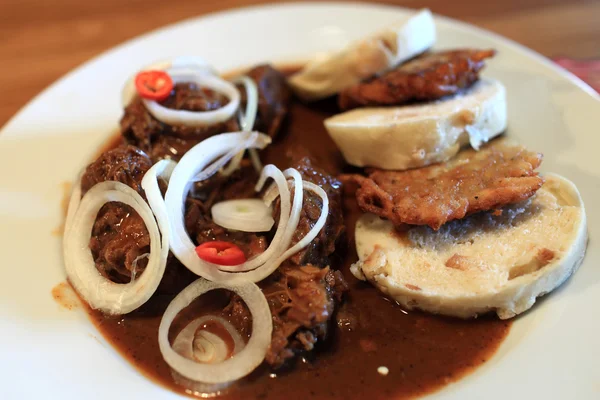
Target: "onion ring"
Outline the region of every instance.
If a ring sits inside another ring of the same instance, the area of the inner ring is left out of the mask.
[[[170,70],[192,71],[199,74],[206,74],[216,76],[217,72],[207,61],[200,57],[194,56],[179,56],[172,59],[163,60],[155,62],[141,69],[139,72],[150,70]],[[134,82],[135,74],[127,80],[122,91],[122,104],[123,108],[127,107],[136,96],[137,92]]]
[[[159,177],[168,183],[171,175],[176,165],[174,161],[165,159],[157,162],[146,172],[141,182],[141,185],[145,193],[149,205],[156,219],[161,235],[161,260],[164,260],[165,266],[169,251],[170,232],[169,219],[164,206],[164,200],[158,182]]]
[[[214,223],[222,227],[227,229],[245,232],[269,232],[274,224],[271,208],[259,199],[252,198],[248,199],[241,199],[227,200],[214,204],[211,208],[211,215]]]
[[[256,83],[249,76],[242,76],[232,80],[232,83],[237,84],[243,84],[246,92],[246,112],[239,111],[241,115],[240,120],[241,131],[251,131],[254,126],[258,109],[258,91]],[[231,175],[234,171],[238,169],[243,158],[245,150],[243,150],[236,154],[236,155],[231,162],[221,173],[222,175],[227,176]],[[255,149],[250,149],[249,151],[252,163],[257,172],[262,171],[262,164]]]
[[[90,307],[111,314],[124,314],[134,310],[146,302],[156,290],[163,276],[166,264],[166,252],[161,251],[160,233],[152,211],[148,205],[138,193],[123,183],[111,181],[106,181],[95,185],[85,194],[73,216],[69,227],[65,234],[63,242],[63,252],[66,271],[69,281]],[[150,254],[147,266],[143,274],[135,281],[125,284],[117,284],[102,276],[96,267],[89,245],[89,241],[98,211],[108,202],[121,202],[133,208],[142,219],[148,231],[150,238]],[[164,235],[168,244],[168,234]]]
[[[258,109],[258,91],[256,83],[249,76],[242,76],[232,80],[232,83],[237,84],[243,84],[245,89],[247,102],[246,103],[246,109],[240,120],[241,130],[246,131],[251,131],[254,127]]]
[[[158,102],[147,99],[141,99],[147,109],[157,120],[170,125],[181,125],[190,127],[209,126],[226,121],[232,117],[238,109],[240,102],[240,93],[234,85],[216,76],[212,76],[205,73],[199,73],[195,71],[176,69],[169,69],[167,71],[175,84],[185,82],[192,82],[201,87],[206,87],[215,91],[223,94],[230,99],[228,103],[219,109],[208,111],[198,111],[176,110],[163,106]]]
[[[199,172],[196,176],[191,179],[191,182],[199,182],[207,179],[216,173],[224,167],[231,159],[244,152],[245,146],[244,142],[241,142],[231,150],[208,166],[203,171]]]
[[[173,342],[172,347],[175,351],[184,357],[191,360],[198,359],[194,354],[194,339],[197,332],[200,327],[207,322],[215,321],[223,326],[224,328],[232,338],[234,345],[231,354],[236,355],[246,346],[240,334],[230,322],[221,317],[212,315],[205,315],[194,320],[179,332]],[[218,358],[216,362],[223,362],[227,357],[223,356]],[[223,340],[220,338],[218,339],[226,346]],[[210,334],[217,337],[212,333]]]
[[[264,295],[258,286],[252,283],[238,284],[224,284],[212,282],[200,278],[181,291],[169,305],[164,313],[159,327],[158,336],[159,347],[164,359],[171,368],[184,377],[195,381],[207,383],[221,383],[233,381],[246,376],[262,363],[271,341],[272,329],[272,318],[268,303]],[[252,316],[252,334],[246,346],[235,356],[220,363],[212,364],[203,364],[192,361],[176,352],[171,346],[168,339],[170,327],[177,314],[202,294],[215,289],[222,289],[229,290],[239,295],[246,304]]]
[[[244,282],[257,282],[265,278],[275,271],[284,260],[310,243],[324,226],[328,213],[328,201],[326,193],[321,189],[314,189],[323,199],[322,215],[305,239],[288,249],[293,235],[297,228],[299,222],[303,199],[303,189],[306,184],[311,191],[316,185],[303,181],[298,171],[291,169],[282,172],[272,164],[264,167],[254,190],[260,191],[269,177],[275,181],[263,199],[268,206],[279,195],[280,199],[280,217],[276,232],[267,249],[259,255],[239,265],[233,266],[224,266],[207,262],[199,258],[195,251],[196,246],[187,233],[184,222],[184,209],[185,201],[193,176],[201,175],[206,178],[205,170],[215,173],[214,163],[208,168],[210,161],[225,154],[231,154],[241,142],[246,147],[262,147],[255,142],[259,136],[267,143],[270,139],[265,135],[247,132],[223,134],[214,136],[200,143],[186,153],[174,170],[166,196],[165,204],[167,208],[172,232],[171,249],[173,253],[190,271],[210,281],[235,283]],[[294,187],[294,198],[292,203],[287,178],[293,179]]]

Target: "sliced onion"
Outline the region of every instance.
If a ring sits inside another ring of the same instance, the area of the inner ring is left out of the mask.
[[[276,261],[278,257],[289,245],[293,231],[289,233],[287,229],[291,209],[289,189],[284,175],[279,169],[272,165],[268,165],[264,169],[255,188],[257,191],[261,190],[268,178],[273,178],[281,194],[281,213],[277,230],[268,248],[258,256],[239,265],[230,267],[207,262],[199,258],[195,251],[195,246],[189,237],[182,222],[178,224],[173,219],[173,212],[169,211],[174,232],[176,227],[182,236],[175,237],[171,244],[173,252],[184,265],[193,272],[212,281],[245,282],[249,281],[256,282],[263,279],[272,273],[280,265]],[[169,190],[166,195],[169,196]]]
[[[270,231],[274,223],[271,208],[259,199],[238,199],[216,203],[211,209],[212,220],[218,225],[228,229],[246,232],[265,232]]]
[[[255,149],[250,149],[249,152],[250,158],[253,166],[257,172],[261,171],[263,168],[262,162],[261,161],[257,150]]]
[[[220,280],[226,278],[235,281],[244,281],[248,280],[256,282],[271,274],[278,266],[268,262],[277,258],[289,244],[285,239],[291,211],[291,196],[285,176],[278,168],[273,165],[267,165],[263,170],[255,187],[256,192],[261,191],[268,178],[273,179],[276,186],[280,192],[282,199],[280,209],[280,216],[278,226],[274,236],[268,248],[256,257],[242,264],[235,266],[226,266],[206,263],[202,260],[198,265],[200,269],[209,274],[216,273],[216,279]]]
[[[226,389],[235,382],[227,382],[216,384],[212,384],[199,382],[186,378],[173,369],[171,367],[171,376],[176,384],[185,388],[187,393],[200,398],[212,398],[220,396],[223,392]]]
[[[244,154],[246,150],[241,150],[243,151],[240,151],[232,158],[230,163],[221,171],[221,175],[225,176],[229,176],[239,168],[243,159]]]
[[[199,73],[190,70],[170,69],[167,71],[175,84],[186,82],[193,82],[199,86],[211,89],[224,95],[229,99],[228,103],[219,109],[208,111],[198,111],[176,110],[163,106],[158,102],[147,99],[141,99],[148,110],[157,120],[170,125],[180,125],[192,127],[205,126],[209,126],[226,121],[232,117],[238,109],[240,101],[240,93],[234,85],[216,76],[212,76],[205,73]]]
[[[164,273],[166,262],[166,253],[161,250],[161,238],[159,230],[151,209],[137,192],[129,187],[119,182],[107,181],[98,184],[91,188],[81,200],[65,233],[63,244],[63,252],[66,270],[69,280],[75,289],[92,308],[111,314],[124,314],[134,310],[146,302],[156,290]],[[147,228],[150,239],[150,254],[148,263],[144,272],[139,278],[132,282],[125,284],[117,284],[102,276],[97,269],[89,246],[89,242],[97,215],[102,206],[109,202],[120,202],[130,206],[139,214]]]
[[[225,341],[217,335],[208,331],[202,331],[197,333],[193,341],[193,346],[194,350],[198,349],[200,351],[194,351],[194,357],[198,361],[204,363],[215,363],[224,361],[227,357],[229,349]]]
[[[207,315],[196,319],[189,324],[178,334],[173,342],[172,348],[178,353],[184,357],[191,360],[198,359],[198,357],[194,356],[193,341],[197,329],[207,322],[214,321],[221,324],[232,337],[234,344],[234,348],[231,355],[235,356],[246,346],[240,334],[230,322],[220,317],[211,315]],[[199,382],[188,379],[172,369],[172,376],[175,382],[180,385],[193,392],[192,394],[199,397],[214,397],[231,384],[233,382],[227,382],[216,384],[212,384]],[[215,362],[225,361],[224,359]]]
[[[241,130],[246,131],[251,131],[254,127],[258,109],[258,91],[257,86],[253,79],[247,76],[242,76],[232,80],[232,83],[237,84],[243,84],[245,89],[247,102],[246,105],[246,109],[242,116],[241,121],[240,119]]]
[[[205,170],[212,160],[238,149],[240,145],[244,148],[252,147],[263,148],[271,141],[268,136],[254,132],[240,132],[216,135],[203,141],[188,151],[180,161],[173,172],[166,196],[166,203],[173,233],[171,248],[176,257],[191,270],[202,277],[201,268],[195,268],[195,262],[214,267],[214,264],[207,263],[199,259],[194,251],[196,247],[185,230],[184,217],[184,208],[186,197],[192,183],[192,178]],[[213,271],[216,268],[205,268]]]
[[[258,91],[256,83],[249,76],[241,76],[231,81],[235,84],[243,84],[245,89],[247,102],[245,112],[240,111],[241,116],[240,121],[241,131],[251,131],[254,126],[258,109]],[[231,162],[221,173],[223,176],[228,176],[238,169],[243,158],[245,151],[243,150],[234,157]],[[262,169],[262,164],[255,149],[250,149],[249,151],[253,165],[259,173]]]
[[[202,171],[192,178],[191,182],[199,182],[203,181],[207,179],[213,175],[218,171],[224,167],[232,158],[236,157],[240,154],[244,155],[243,154],[245,147],[245,142],[241,142],[231,150],[208,166]]]
[[[196,319],[191,322],[178,334],[173,342],[172,348],[179,354],[188,359],[195,360],[205,363],[210,363],[221,362],[228,358],[237,354],[246,346],[240,334],[230,322],[221,317],[210,315],[206,315]],[[197,337],[199,329],[208,322],[215,322],[223,326],[233,340],[234,348],[230,350],[226,342],[217,335],[208,331],[201,332],[210,343],[215,351],[210,354],[199,354],[195,351],[196,345],[194,341]]]
[[[158,335],[159,347],[163,357],[169,366],[184,377],[198,382],[211,383],[221,383],[234,381],[247,375],[262,363],[271,341],[272,327],[272,319],[268,303],[264,295],[257,285],[252,283],[238,284],[224,284],[207,281],[201,278],[191,284],[175,297],[164,313],[159,328]],[[222,289],[229,290],[239,295],[246,304],[252,316],[252,334],[246,346],[236,355],[220,363],[204,364],[193,361],[181,355],[172,348],[168,338],[170,326],[177,314],[197,298],[207,292],[216,289]]]
[[[174,161],[165,159],[159,161],[155,164],[147,171],[142,180],[141,185],[144,190],[149,205],[156,219],[161,235],[161,260],[164,260],[165,266],[167,261],[170,245],[170,234],[169,219],[164,204],[164,200],[158,182],[158,178],[162,179],[168,183],[171,175],[176,165]]]
[[[148,259],[150,255],[150,253],[143,253],[135,258],[132,262],[132,266],[131,277],[130,281],[134,281],[136,279],[137,273],[137,263],[144,259]]]
[[[218,75],[216,71],[207,61],[200,57],[194,56],[180,56],[172,59],[159,61],[145,67],[140,71],[155,70],[173,70],[193,72],[199,74],[205,74],[214,76]],[[123,108],[127,107],[136,96],[137,92],[134,83],[135,75],[127,80],[122,91],[122,102]]]

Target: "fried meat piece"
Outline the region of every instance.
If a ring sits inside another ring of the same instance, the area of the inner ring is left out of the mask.
[[[376,76],[342,91],[338,99],[340,108],[344,110],[364,106],[398,105],[414,101],[429,101],[438,99],[445,96],[454,94],[461,90],[470,86],[478,80],[478,73],[485,65],[484,60],[491,57],[495,54],[495,50],[477,50],[466,49],[460,50],[427,53],[392,70],[380,76]]]
[[[544,181],[535,170],[541,163],[542,157],[541,153],[530,152],[520,146],[510,146],[502,141],[496,141],[479,151],[471,149],[460,152],[458,156],[446,163],[438,164],[423,168],[405,171],[389,171],[374,169],[369,171],[369,177],[351,176],[360,186],[356,193],[358,204],[363,211],[372,213],[388,219],[398,228],[404,228],[406,224],[413,225],[427,225],[436,230],[445,223],[477,212],[498,209],[505,205],[522,201],[532,196],[542,185]]]

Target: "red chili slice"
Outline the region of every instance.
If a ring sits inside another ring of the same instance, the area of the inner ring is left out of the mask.
[[[206,242],[196,247],[196,252],[199,258],[205,261],[219,265],[230,266],[242,264],[247,260],[242,250],[234,244],[222,241],[213,241],[211,242]]]
[[[148,71],[144,71],[137,74],[135,80],[135,85],[138,92],[142,98],[158,101],[166,99],[170,94],[174,86],[172,79],[166,72],[157,70],[152,70]]]

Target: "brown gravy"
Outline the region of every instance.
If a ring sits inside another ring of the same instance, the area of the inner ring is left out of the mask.
[[[342,248],[339,266],[351,286],[346,302],[338,316],[338,327],[328,342],[320,346],[311,359],[301,359],[294,368],[283,371],[271,371],[261,368],[222,394],[222,399],[300,399],[315,398],[358,399],[406,399],[432,392],[460,378],[485,362],[492,356],[509,331],[512,322],[501,321],[494,317],[486,317],[468,321],[440,317],[417,312],[406,312],[369,285],[355,279],[349,271],[349,265],[357,260],[353,240],[353,228],[359,213],[352,193],[346,193],[344,201],[348,242],[346,250]],[[174,296],[156,295],[138,310],[128,315],[117,317],[108,317],[94,311],[89,311],[92,320],[106,339],[129,361],[149,378],[179,393],[193,394],[174,382],[170,369],[164,361],[158,348],[157,333],[162,313]],[[286,127],[262,155],[263,162],[277,164],[280,168],[287,167],[290,153],[307,153],[319,160],[321,166],[336,174],[348,170],[339,152],[325,131],[322,120],[338,110],[334,103],[326,101],[308,106],[295,101]],[[378,374],[378,367],[386,367],[390,372],[386,375]],[[208,311],[199,306],[198,312]]]

